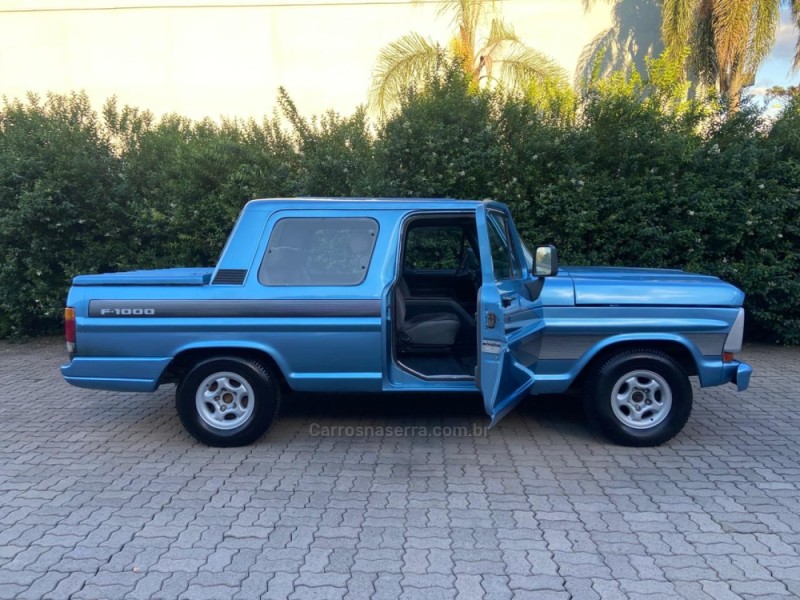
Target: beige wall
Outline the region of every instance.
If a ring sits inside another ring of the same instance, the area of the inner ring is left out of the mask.
[[[151,0],[0,0],[0,93],[13,98],[33,92],[86,90],[97,107],[112,94],[121,101],[161,113],[173,111],[196,118],[207,116],[259,116],[271,114],[278,86],[285,86],[303,114],[317,113],[330,108],[347,114],[366,99],[372,70],[379,48],[411,30],[447,42],[450,25],[447,18],[437,16],[435,6],[427,5],[294,7],[206,8],[48,12],[2,12],[16,9],[71,8],[107,6],[209,5],[209,0],[155,2]],[[527,43],[551,55],[572,74],[581,50],[596,34],[611,24],[610,10],[601,3],[590,14],[584,14],[581,0],[508,0],[501,5],[502,13]],[[289,4],[308,0],[262,0],[266,4]],[[214,4],[232,4],[221,0]]]

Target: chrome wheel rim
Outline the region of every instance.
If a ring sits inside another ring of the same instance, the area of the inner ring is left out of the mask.
[[[647,429],[657,426],[667,418],[672,406],[672,396],[670,386],[662,376],[652,371],[642,369],[629,372],[620,377],[612,388],[610,401],[613,413],[620,422],[633,429]]]
[[[217,372],[205,378],[198,388],[196,395],[196,407],[198,415],[205,424],[215,429],[228,430],[239,427],[247,422],[254,414],[255,399],[252,386],[245,379],[233,372]]]

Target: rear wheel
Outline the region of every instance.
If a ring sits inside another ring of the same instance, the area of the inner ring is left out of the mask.
[[[680,365],[668,355],[654,350],[636,350],[620,352],[601,363],[589,377],[584,388],[584,409],[591,423],[613,441],[628,446],[654,446],[664,443],[679,433],[687,422],[692,408],[692,389],[688,377]]]
[[[250,444],[263,435],[272,423],[279,407],[280,393],[273,375],[260,363],[236,357],[218,357],[202,361],[189,370],[180,381],[176,394],[176,408],[181,421],[188,432],[200,442],[216,447],[232,447]]]

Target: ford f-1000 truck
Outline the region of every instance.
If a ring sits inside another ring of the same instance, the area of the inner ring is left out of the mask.
[[[744,325],[743,292],[714,277],[660,269],[560,267],[554,246],[542,245],[530,252],[518,235],[507,206],[497,202],[430,199],[264,199],[245,205],[215,268],[183,268],[75,276],[65,312],[69,362],[61,367],[65,381],[80,387],[131,392],[155,391],[161,384],[176,383],[176,411],[190,435],[213,446],[244,446],[260,437],[275,418],[282,394],[290,390],[326,392],[480,392],[493,426],[526,396],[581,390],[588,420],[617,443],[638,446],[658,445],[678,434],[690,416],[693,395],[689,377],[697,376],[702,387],[734,382],[741,391],[748,386],[752,368],[734,358],[741,349]]]

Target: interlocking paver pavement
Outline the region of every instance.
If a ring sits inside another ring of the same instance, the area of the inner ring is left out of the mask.
[[[279,598],[461,598],[800,598],[800,350],[749,345],[743,355],[756,367],[751,389],[739,395],[731,386],[696,391],[695,411],[683,434],[667,445],[646,450],[612,446],[588,429],[572,397],[530,399],[487,435],[433,435],[434,427],[476,427],[485,423],[478,397],[291,397],[273,430],[251,448],[215,449],[199,445],[184,433],[175,414],[171,387],[151,395],[79,390],[65,385],[56,369],[64,357],[60,342],[48,340],[27,344],[0,344],[0,598],[100,599],[105,598]],[[414,426],[413,435],[316,435],[327,428]]]

